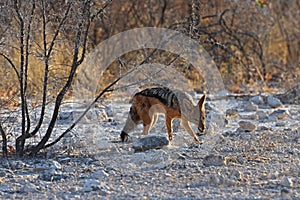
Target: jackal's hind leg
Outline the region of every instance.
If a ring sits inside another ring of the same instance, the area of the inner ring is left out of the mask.
[[[185,130],[193,137],[196,142],[199,142],[199,140],[197,136],[196,136],[194,132],[190,126],[188,121],[184,119],[183,118],[181,122]]]
[[[172,118],[171,118],[167,116],[166,117],[166,124],[168,135],[169,141],[172,141],[173,140],[172,129]]]

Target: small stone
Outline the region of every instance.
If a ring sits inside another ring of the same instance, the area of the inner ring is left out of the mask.
[[[71,111],[67,111],[65,112],[60,112],[58,118],[58,120],[73,120],[73,112]]]
[[[237,131],[244,132],[251,132],[255,130],[256,129],[256,125],[249,121],[241,121],[240,120],[239,125],[240,126]]]
[[[93,179],[88,179],[84,180],[83,186],[84,188],[83,190],[86,192],[96,191],[101,189],[100,187],[101,183],[97,180]]]
[[[230,131],[226,131],[221,134],[225,137],[235,136],[236,134],[236,132],[232,131],[228,130]]]
[[[276,122],[277,120],[278,119],[274,116],[270,116],[264,121],[262,122]]]
[[[4,184],[1,184],[0,190],[0,194],[2,198],[2,194],[7,193],[15,193],[15,189],[10,185],[6,184],[8,185]]]
[[[0,177],[13,177],[14,174],[12,170],[3,168],[0,168]]]
[[[185,155],[178,153],[178,159],[183,160],[187,159],[186,158],[186,155]]]
[[[281,196],[281,199],[287,200],[291,200],[294,198],[291,197],[291,193],[288,189],[284,188],[282,188],[280,192]]]
[[[300,137],[300,127],[298,128],[297,129],[297,133]]]
[[[147,136],[149,137],[144,137],[139,139],[134,142],[133,141],[132,147],[135,151],[136,152],[145,151],[151,149],[159,149],[164,147],[168,145],[169,145],[169,141],[166,137],[158,136]]]
[[[18,161],[12,161],[10,164],[10,166],[13,170],[22,169],[26,167],[26,164],[20,160],[16,160]]]
[[[242,106],[242,109],[247,112],[257,111],[258,107],[258,106],[251,102],[251,101],[246,103]]]
[[[67,163],[71,162],[71,158],[67,157],[62,157],[58,159],[60,163],[66,164]]]
[[[106,107],[105,108],[105,112],[108,118],[109,117],[113,117],[114,115],[114,113],[112,109],[108,106]]]
[[[54,169],[60,169],[58,170],[62,169],[62,168],[61,164],[54,160],[52,162],[52,166],[50,166]]]
[[[101,177],[109,177],[110,175],[106,172],[103,170],[99,170],[94,172],[91,174],[91,177],[97,178],[97,179]]]
[[[284,177],[281,181],[281,183],[280,184],[285,187],[293,187],[294,185],[292,179],[287,177]]]
[[[39,171],[44,170],[50,170],[48,169],[58,170],[62,169],[62,167],[60,163],[54,160],[50,160],[50,159],[48,160],[42,160],[39,162],[35,164],[35,170]]]
[[[270,107],[273,108],[277,108],[282,106],[282,104],[280,100],[279,99],[272,96],[268,96],[267,98],[267,102]]]
[[[233,108],[226,110],[226,117],[230,118],[234,118],[238,116],[238,112],[237,108]]]
[[[281,127],[285,126],[285,122],[283,121],[279,121],[281,122],[277,122],[275,125],[275,126],[280,127]]]
[[[226,161],[225,157],[224,157],[220,155],[215,155],[211,154],[206,156],[203,158],[203,165],[207,167],[210,166],[221,166],[226,165]]]
[[[256,114],[258,119],[261,120],[266,120],[268,118],[268,114],[266,112],[262,111],[257,111]]]
[[[286,117],[288,115],[286,110],[280,109],[281,110],[277,110],[270,114],[272,115],[269,116],[274,116],[278,119],[282,119]]]
[[[251,102],[252,102],[257,105],[261,105],[265,103],[264,102],[263,97],[259,96],[255,96],[251,98],[250,101]]]
[[[38,177],[40,180],[47,181],[55,181],[63,179],[67,176],[65,175],[60,171],[58,171],[54,169],[49,169],[51,170],[46,170],[41,172]]]
[[[103,120],[101,121],[106,120],[108,119],[108,116],[105,110],[106,109],[96,109],[96,111],[95,109],[98,120]]]
[[[212,102],[208,103],[209,102],[205,103],[205,110],[209,112],[210,111],[214,110],[215,108],[214,107],[216,106],[210,103]]]
[[[260,126],[256,129],[260,131],[265,131],[270,130],[270,127],[264,126]]]
[[[254,120],[258,119],[257,115],[253,114],[239,114],[239,117],[242,119]]]
[[[241,172],[237,170],[233,170],[230,174],[229,178],[233,179],[240,180],[244,177],[243,176]]]

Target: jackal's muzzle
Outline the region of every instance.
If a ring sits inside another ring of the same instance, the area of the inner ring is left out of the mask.
[[[122,131],[120,135],[122,143],[123,142],[127,142],[129,138],[129,136],[126,132]]]
[[[206,134],[205,127],[205,125],[203,128],[199,128],[198,126],[198,132],[196,134],[199,136],[205,135]]]

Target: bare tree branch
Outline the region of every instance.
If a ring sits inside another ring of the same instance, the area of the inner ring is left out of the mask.
[[[30,137],[36,134],[39,130],[43,122],[44,118],[46,105],[47,97],[48,86],[49,70],[49,60],[56,40],[62,27],[66,20],[69,14],[70,10],[72,4],[70,3],[69,2],[66,10],[59,24],[48,48],[47,49],[47,44],[46,25],[47,25],[46,14],[45,2],[43,0],[42,3],[42,8],[43,14],[42,12],[43,24],[43,31],[44,55],[45,70],[44,72],[43,91],[42,104],[40,118],[38,123],[35,128],[31,133],[26,136]]]
[[[52,146],[58,142],[69,132],[76,126],[87,113],[95,104],[105,93],[109,91],[109,89],[113,86],[119,81],[137,69],[134,68],[133,69],[129,71],[125,74],[119,77],[112,82],[105,88],[101,91],[93,101],[86,109],[78,118],[71,126],[60,135],[57,139],[50,143],[44,146],[43,148],[47,148],[51,146]]]
[[[14,64],[12,60],[4,54],[0,52],[0,54],[6,61],[7,59],[7,61],[10,65],[14,71],[18,79],[19,81],[20,79],[20,75],[18,71],[16,66]]]
[[[2,127],[1,122],[0,121],[0,130],[2,138],[2,149],[3,157],[7,157],[8,152],[7,151],[7,141],[6,134]]]
[[[32,20],[34,15],[35,7],[35,1],[33,1],[32,6],[31,12],[27,27],[26,31],[25,46],[25,58],[24,75],[24,92],[25,98],[24,96],[25,102],[25,109],[27,125],[26,130],[26,135],[27,135],[30,129],[31,124],[30,121],[29,113],[28,108],[27,99],[26,95],[28,83],[28,73],[29,55],[29,47],[31,27]]]
[[[79,24],[77,30],[76,39],[74,43],[74,51],[72,65],[68,78],[65,85],[64,86],[59,93],[56,98],[54,110],[48,128],[47,127],[46,133],[40,142],[34,148],[31,153],[32,154],[34,155],[45,146],[46,143],[49,139],[54,128],[58,115],[60,106],[65,95],[69,89],[73,80],[76,70],[78,67],[80,63],[78,63],[79,52],[80,42],[81,44],[82,30],[83,27],[86,19],[88,22],[85,26],[90,26],[89,19],[90,21],[90,14],[89,16],[90,10],[90,1],[86,1],[84,4],[83,8],[83,12],[81,18],[80,17],[81,21],[77,24]],[[87,36],[88,36],[86,31],[86,35],[84,35],[84,40],[86,40]],[[86,48],[85,46],[82,48]]]
[[[19,156],[22,156],[23,154],[24,147],[25,143],[26,132],[26,124],[25,126],[26,120],[26,101],[24,91],[24,63],[25,59],[24,50],[24,27],[25,29],[24,20],[19,9],[19,4],[18,0],[15,0],[14,3],[15,11],[17,15],[19,21],[20,31],[19,41],[20,55],[20,74],[19,78],[20,88],[21,105],[22,115],[21,130],[22,128],[21,135],[16,141],[16,149]]]

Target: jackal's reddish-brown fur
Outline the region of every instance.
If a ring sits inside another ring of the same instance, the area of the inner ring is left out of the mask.
[[[148,133],[156,122],[158,113],[165,114],[166,124],[169,140],[172,140],[172,120],[175,118],[181,118],[183,126],[194,139],[194,140],[198,141],[198,139],[194,132],[189,125],[188,121],[195,123],[195,120],[190,118],[188,115],[192,113],[199,113],[198,120],[198,129],[202,132],[205,127],[205,123],[203,119],[205,115],[204,107],[205,95],[201,98],[197,106],[194,106],[190,96],[182,92],[176,94],[181,96],[181,101],[179,101],[177,97],[174,92],[167,88],[154,88],[152,89],[147,89],[138,93],[133,97],[132,104],[126,123],[121,134],[121,138],[123,142],[128,136],[128,133],[132,131],[140,121],[143,123],[144,128],[142,134],[144,135],[148,134]],[[182,107],[186,107],[184,110],[190,112],[182,117],[182,110],[179,103],[182,102]]]

